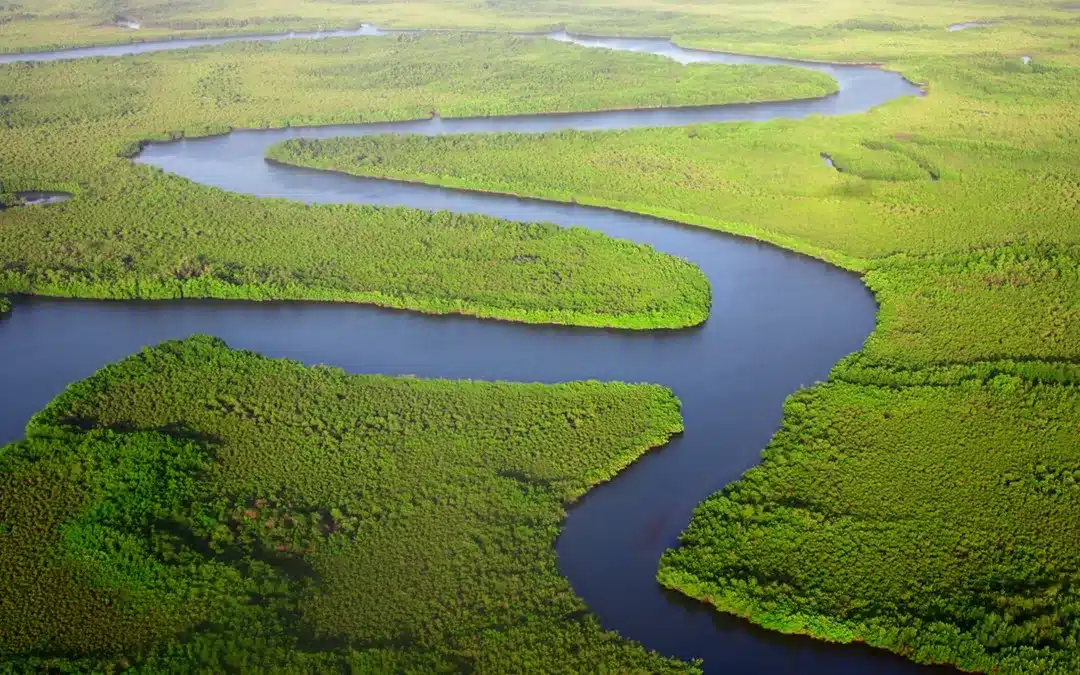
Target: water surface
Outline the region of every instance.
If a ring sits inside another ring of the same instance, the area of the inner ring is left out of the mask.
[[[14,193],[19,205],[42,205],[56,203],[66,201],[72,197],[71,193],[50,191],[23,191]]]
[[[991,22],[983,22],[973,21],[971,22],[966,22],[949,25],[946,29],[947,31],[954,32],[983,27],[988,27],[995,24]]]

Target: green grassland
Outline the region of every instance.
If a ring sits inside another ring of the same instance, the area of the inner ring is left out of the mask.
[[[695,666],[661,658],[602,629],[557,570],[553,546],[568,504],[683,428],[678,400],[659,386],[588,382],[553,385],[437,381],[357,375],[231,350],[214,338],[196,337],[151,348],[72,386],[30,422],[26,440],[0,448],[0,566],[9,581],[0,585],[0,657],[11,670],[102,672],[136,666],[147,672],[457,672],[585,672],[602,662],[614,672],[687,672]]]
[[[637,328],[680,327],[701,323],[708,314],[709,288],[700,270],[684,261],[583,230],[511,223],[485,217],[354,206],[313,206],[227,194],[127,161],[142,141],[219,133],[231,129],[423,118],[435,111],[447,117],[708,103],[823,95],[837,87],[830,78],[793,69],[682,67],[659,57],[595,51],[536,38],[435,35],[246,44],[153,55],[0,67],[0,181],[5,191],[60,190],[75,194],[70,201],[41,208],[10,208],[0,213],[0,292],[116,298],[218,297],[222,298],[339,300],[524,321]]]
[[[887,648],[921,662],[945,662],[978,671],[1069,673],[1079,670],[1080,600],[1075,591],[1080,560],[1077,510],[1080,458],[1080,92],[1079,22],[1070,16],[1044,21],[1026,10],[1014,22],[955,33],[925,26],[884,27],[854,20],[843,28],[741,26],[681,40],[694,45],[792,56],[880,62],[927,86],[928,97],[895,101],[863,115],[670,129],[434,138],[368,137],[276,146],[271,152],[280,160],[371,175],[615,207],[758,238],[861,272],[881,305],[877,328],[862,351],[838,364],[828,384],[800,393],[787,404],[782,428],[757,468],[700,506],[679,547],[664,555],[658,577],[662,584],[773,629]],[[988,4],[982,8],[1004,18],[1017,10]]]

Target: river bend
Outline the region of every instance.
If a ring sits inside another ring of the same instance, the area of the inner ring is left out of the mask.
[[[549,382],[590,379],[659,383],[671,387],[682,401],[686,432],[586,496],[571,511],[557,546],[561,570],[605,626],[666,655],[704,659],[707,673],[912,673],[920,668],[896,656],[861,646],[840,646],[766,631],[661,589],[654,579],[661,552],[675,544],[695,505],[754,465],[780,422],[783,400],[798,388],[825,379],[836,360],[859,348],[874,326],[876,305],[856,275],[772,246],[644,216],[596,208],[348,176],[268,163],[263,159],[267,146],[285,139],[385,133],[441,134],[475,132],[612,129],[858,113],[892,99],[923,92],[898,75],[875,67],[811,63],[683,49],[666,40],[586,38],[557,33],[548,37],[584,45],[658,54],[682,62],[788,64],[827,72],[840,84],[836,95],[804,101],[550,115],[424,120],[394,123],[248,131],[147,146],[137,160],[202,183],[241,193],[322,203],[399,205],[587,227],[689,259],[706,272],[713,290],[712,314],[706,324],[683,331],[636,332],[515,324],[456,316],[440,317],[354,305],[199,301],[115,302],[22,298],[8,321],[0,322],[0,350],[7,356],[0,402],[0,443],[20,438],[27,419],[71,383],[147,345],[199,332],[220,336],[232,346],[310,363],[327,363],[358,373]],[[0,56],[0,62],[112,56],[246,40],[315,36],[289,35],[121,45],[46,53]],[[318,35],[383,35],[376,27]]]

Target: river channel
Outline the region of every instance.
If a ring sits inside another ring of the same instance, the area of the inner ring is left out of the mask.
[[[753,466],[779,424],[784,399],[799,388],[825,379],[836,360],[859,348],[874,326],[877,305],[858,277],[824,263],[764,244],[644,216],[602,209],[349,176],[272,164],[264,159],[266,148],[284,139],[384,133],[432,134],[616,129],[858,113],[898,97],[922,95],[921,90],[898,75],[875,67],[811,63],[683,49],[666,40],[589,38],[556,33],[547,37],[589,46],[654,53],[681,62],[788,64],[827,72],[840,83],[837,94],[813,100],[649,110],[459,119],[434,118],[409,122],[249,131],[147,146],[136,160],[232,192],[321,203],[399,205],[587,227],[691,260],[707,274],[713,290],[712,314],[702,326],[682,331],[619,331],[515,324],[456,316],[440,317],[343,304],[200,301],[113,302],[20,298],[10,319],[0,323],[0,351],[7,355],[0,409],[0,443],[17,439],[29,417],[69,384],[147,345],[200,332],[220,336],[231,346],[310,363],[327,363],[358,373],[547,382],[589,379],[660,383],[672,388],[682,401],[686,432],[592,492],[571,510],[557,545],[561,570],[606,627],[665,655],[704,659],[707,673],[913,673],[920,668],[896,656],[861,646],[842,646],[768,632],[661,589],[654,579],[660,554],[676,543],[696,504]],[[0,57],[0,62],[110,56],[247,40],[314,36],[289,35],[147,43]],[[379,36],[387,33],[368,26],[319,36]]]

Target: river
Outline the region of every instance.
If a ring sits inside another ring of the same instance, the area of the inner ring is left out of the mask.
[[[790,64],[826,72],[840,83],[837,94],[813,100],[649,110],[459,119],[435,118],[402,123],[235,131],[228,135],[148,145],[136,161],[234,192],[315,202],[401,205],[586,227],[692,260],[708,275],[713,291],[712,314],[705,324],[688,330],[644,332],[524,325],[456,316],[440,317],[343,304],[200,301],[114,302],[19,298],[11,318],[0,323],[0,348],[7,356],[0,410],[0,443],[20,437],[26,420],[69,384],[147,345],[196,333],[218,335],[231,346],[310,363],[327,363],[358,373],[545,382],[591,379],[660,383],[672,388],[682,401],[686,432],[589,494],[571,510],[557,545],[560,568],[604,625],[665,655],[704,659],[707,673],[913,673],[920,668],[894,655],[857,645],[840,646],[766,631],[660,588],[654,579],[661,552],[675,544],[695,505],[754,465],[780,422],[783,399],[799,388],[825,379],[836,360],[859,348],[875,324],[876,303],[856,275],[773,246],[643,216],[604,209],[347,176],[269,163],[263,158],[267,146],[287,138],[396,133],[537,132],[570,129],[615,129],[857,113],[901,96],[921,95],[923,91],[898,75],[875,67],[812,63],[683,49],[666,40],[589,38],[556,33],[547,37],[589,46],[659,54],[682,62]],[[121,55],[261,38],[246,37],[136,44],[0,57],[3,62]],[[368,25],[359,29],[318,35],[379,36],[386,32]],[[315,37],[293,34],[262,39]]]

